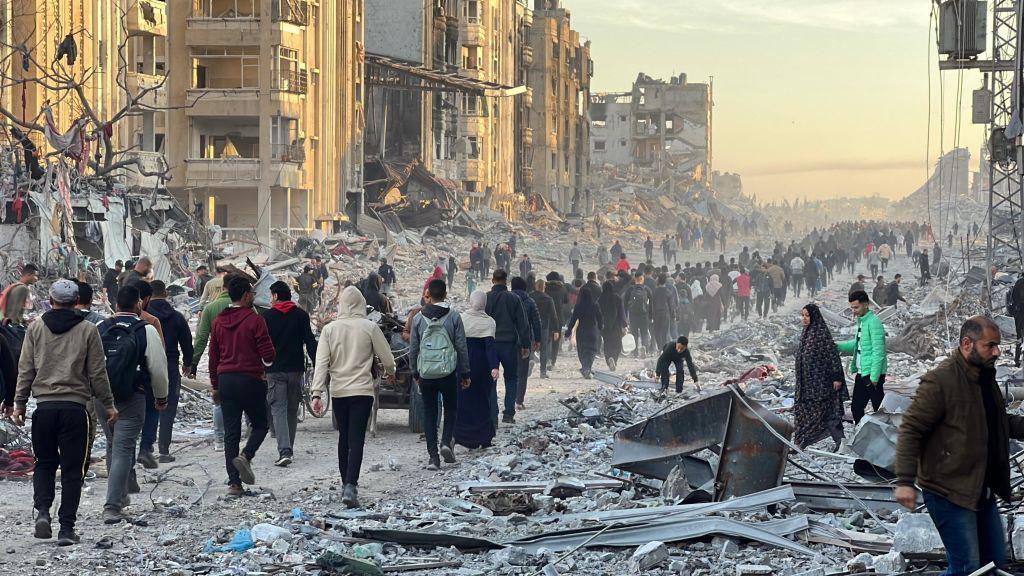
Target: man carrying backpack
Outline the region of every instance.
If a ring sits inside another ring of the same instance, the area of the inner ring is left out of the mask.
[[[529,358],[531,345],[530,326],[521,300],[508,290],[508,273],[500,268],[494,271],[492,278],[492,289],[487,295],[486,313],[496,322],[495,346],[504,375],[505,385],[505,392],[502,422],[510,424],[514,423],[515,403],[518,393],[518,368],[519,358]]]
[[[162,411],[167,407],[168,385],[167,359],[162,341],[155,327],[139,317],[142,310],[138,287],[134,285],[123,285],[118,292],[117,313],[99,325],[106,362],[106,370],[119,416],[115,425],[109,428],[107,437],[108,455],[108,478],[106,500],[103,512],[104,524],[115,524],[127,519],[122,508],[127,505],[129,479],[136,460],[136,452],[145,419],[148,401],[147,395],[152,397],[156,411]]]
[[[650,313],[652,309],[653,299],[652,291],[645,285],[645,278],[642,270],[638,270],[634,275],[634,283],[625,294],[624,302],[628,316],[629,329],[636,341],[635,357],[639,358],[641,354],[641,347],[645,348],[645,353],[651,350],[650,322]]]
[[[56,472],[59,465],[61,471],[61,503],[58,513],[60,525],[57,544],[65,546],[77,543],[80,539],[74,531],[83,482],[83,473],[89,460],[90,444],[86,442],[90,423],[86,407],[94,395],[104,405],[107,423],[113,425],[118,417],[104,365],[103,346],[96,328],[72,309],[78,297],[77,284],[62,278],[51,285],[49,293],[52,309],[41,316],[41,321],[33,323],[27,331],[20,360],[17,387],[14,399],[14,422],[20,426],[24,425],[27,403],[30,393],[36,400],[37,406],[32,419],[32,442],[36,463],[33,478],[34,536],[45,540],[52,537],[50,509],[54,501]]]
[[[268,402],[275,428],[279,455],[276,466],[285,467],[291,463],[298,419],[298,409],[302,393],[302,380],[306,367],[303,355],[303,346],[306,354],[312,361],[316,356],[317,342],[312,332],[309,315],[292,301],[292,294],[287,282],[278,281],[271,284],[272,307],[262,314],[276,352],[276,360],[267,370],[268,390]]]
[[[460,314],[452,311],[445,299],[447,287],[443,280],[436,279],[429,282],[425,298],[426,306],[414,317],[411,335],[409,364],[413,367],[413,378],[418,383],[424,402],[425,433],[429,458],[428,468],[432,470],[440,469],[437,432],[438,410],[438,394],[442,396],[444,410],[440,454],[446,463],[454,463],[453,437],[458,397],[458,382],[464,390],[470,386],[470,368],[468,350],[464,328]]]
[[[209,372],[215,402],[221,404],[225,430],[224,454],[229,483],[228,496],[234,498],[245,495],[241,483],[255,484],[251,462],[267,434],[268,425],[266,397],[267,391],[265,367],[273,364],[277,354],[268,332],[266,322],[253,310],[254,292],[251,283],[245,277],[237,276],[228,281],[228,292],[231,302],[230,306],[218,315],[214,321],[210,339]],[[253,425],[246,445],[240,454],[241,424],[243,412]]]

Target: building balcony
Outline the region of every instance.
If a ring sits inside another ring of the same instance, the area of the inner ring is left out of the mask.
[[[485,117],[478,114],[471,114],[460,114],[458,124],[459,133],[465,135],[478,135],[484,130],[485,124]]]
[[[303,172],[301,164],[290,160],[278,159],[271,162],[271,178],[272,186],[283,188],[300,189],[304,189]]]
[[[463,68],[465,67],[459,69],[459,74],[468,78],[481,81],[485,81],[485,71],[481,68]]]
[[[464,179],[471,181],[479,181],[483,180],[483,175],[484,173],[481,161],[478,159],[467,159],[463,161],[462,170]]]
[[[257,185],[260,178],[261,167],[259,159],[253,158],[227,158],[205,159],[196,158],[186,160],[187,166],[186,176],[187,186],[210,187],[214,188],[223,187],[240,187],[251,188]]]
[[[136,98],[139,105],[154,108],[166,108],[168,104],[166,81],[166,77],[132,72],[126,73],[126,86],[129,93]]]
[[[167,36],[167,19],[165,3],[151,0],[138,0],[131,3],[125,12],[125,25],[129,36]]]
[[[185,38],[186,46],[260,46],[260,22],[258,17],[213,18],[201,16],[188,17]]]
[[[487,43],[487,37],[486,30],[479,18],[473,17],[460,20],[460,28],[459,33],[462,40],[462,44],[466,46],[485,46]]]
[[[147,176],[142,173],[164,173],[168,169],[165,157],[162,153],[156,152],[132,151],[124,155],[123,160],[137,160],[139,164],[130,166],[124,168],[123,177],[125,186],[150,189],[163,185],[160,176]]]
[[[309,3],[305,0],[272,0],[272,6],[273,22],[288,23],[300,26],[307,26],[309,23]]]
[[[272,158],[276,161],[301,165],[305,162],[305,148],[300,144],[272,144]]]
[[[190,105],[186,110],[186,114],[190,116],[259,116],[259,88],[194,88],[187,90],[187,100]]]
[[[293,94],[307,94],[308,90],[308,71],[304,69],[299,70],[283,70],[276,76],[274,88],[276,90]]]

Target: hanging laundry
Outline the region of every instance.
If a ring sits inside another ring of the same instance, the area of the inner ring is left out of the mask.
[[[73,158],[78,159],[82,157],[85,140],[84,130],[87,122],[85,118],[77,120],[67,132],[61,133],[56,126],[54,121],[52,108],[48,106],[44,108],[44,114],[46,122],[44,131],[48,141],[53,148],[62,152]]]
[[[67,34],[58,47],[54,62],[56,62],[66,56],[68,66],[73,66],[78,54],[78,49],[76,41],[71,34]]]

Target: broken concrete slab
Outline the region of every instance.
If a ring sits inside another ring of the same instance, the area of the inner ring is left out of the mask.
[[[940,559],[945,557],[945,551],[939,534],[930,516],[923,513],[905,514],[898,520],[893,540],[893,550],[908,558],[929,558]]]
[[[668,549],[664,542],[658,541],[651,541],[637,548],[630,558],[630,567],[634,574],[643,574],[647,571],[664,563],[668,560],[669,556]]]

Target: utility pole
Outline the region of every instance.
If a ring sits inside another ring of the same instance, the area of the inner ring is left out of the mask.
[[[1009,252],[1011,260],[1023,265],[1021,237],[1024,220],[1024,159],[1021,145],[1022,125],[1021,79],[1024,36],[1021,32],[1023,0],[991,0],[992,16],[991,60],[976,60],[984,43],[977,42],[978,32],[984,30],[986,2],[967,0],[935,0],[939,7],[940,26],[939,51],[949,56],[948,60],[940,61],[939,66],[942,71],[975,69],[984,72],[991,81],[990,116],[986,119],[989,126],[989,178],[987,222],[988,232],[985,269],[987,301],[982,303],[991,311],[991,270],[997,251]]]

